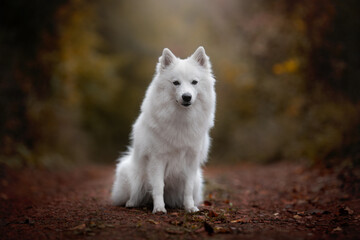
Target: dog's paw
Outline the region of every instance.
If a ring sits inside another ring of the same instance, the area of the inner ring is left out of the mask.
[[[162,213],[166,214],[167,212],[165,208],[166,207],[154,207],[152,213],[154,214],[158,213]]]
[[[135,203],[129,200],[129,201],[126,202],[125,207],[130,208],[135,207]]]
[[[194,213],[199,211],[199,209],[197,207],[193,206],[194,207],[190,207],[185,209],[186,211],[186,212],[190,213]]]

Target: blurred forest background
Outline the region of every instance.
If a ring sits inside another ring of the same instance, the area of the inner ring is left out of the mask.
[[[215,127],[212,131],[213,145],[210,162],[252,161],[265,163],[279,160],[300,161],[312,163],[360,165],[360,65],[359,60],[360,26],[359,3],[354,0],[247,0],[182,1],[164,0],[126,1],[122,0],[32,0],[9,0],[0,2],[0,161],[12,165],[58,166],[89,161],[113,163],[121,151],[126,150],[132,123],[137,117],[145,91],[153,76],[157,60],[165,46],[182,58],[189,56],[200,45],[204,46],[213,64],[218,98]]]

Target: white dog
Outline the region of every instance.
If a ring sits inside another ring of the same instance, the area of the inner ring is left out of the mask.
[[[116,177],[113,185],[111,198],[115,205],[124,205],[128,207],[137,207],[153,203],[153,213],[160,212],[166,213],[165,205],[171,208],[184,208],[188,212],[194,212],[198,211],[197,205],[202,202],[202,173],[201,166],[206,160],[210,144],[209,131],[214,125],[215,104],[216,98],[214,87],[215,83],[209,59],[203,47],[199,47],[192,56],[186,59],[178,59],[168,48],[164,49],[156,68],[156,73],[147,91],[141,107],[141,113],[134,124],[131,138],[132,144],[127,154],[120,158],[116,170]]]

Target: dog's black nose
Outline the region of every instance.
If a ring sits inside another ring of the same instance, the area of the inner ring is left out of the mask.
[[[192,97],[190,93],[184,93],[182,96],[182,98],[184,101],[185,102],[190,102]]]

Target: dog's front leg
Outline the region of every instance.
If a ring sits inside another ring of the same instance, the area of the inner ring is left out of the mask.
[[[186,211],[191,213],[199,211],[199,210],[194,204],[193,193],[194,185],[194,181],[192,180],[186,180],[185,186],[184,197],[184,206]]]
[[[153,213],[161,212],[165,213],[167,212],[165,208],[164,197],[164,182],[165,166],[164,162],[160,161],[157,159],[150,159],[149,165],[148,166],[147,173],[150,185],[152,189],[153,207]]]
[[[190,164],[194,166],[190,166],[187,172],[185,180],[184,193],[184,207],[187,212],[196,212],[200,210],[195,206],[194,202],[194,198],[193,193],[194,189],[195,181],[198,165],[195,161]]]

